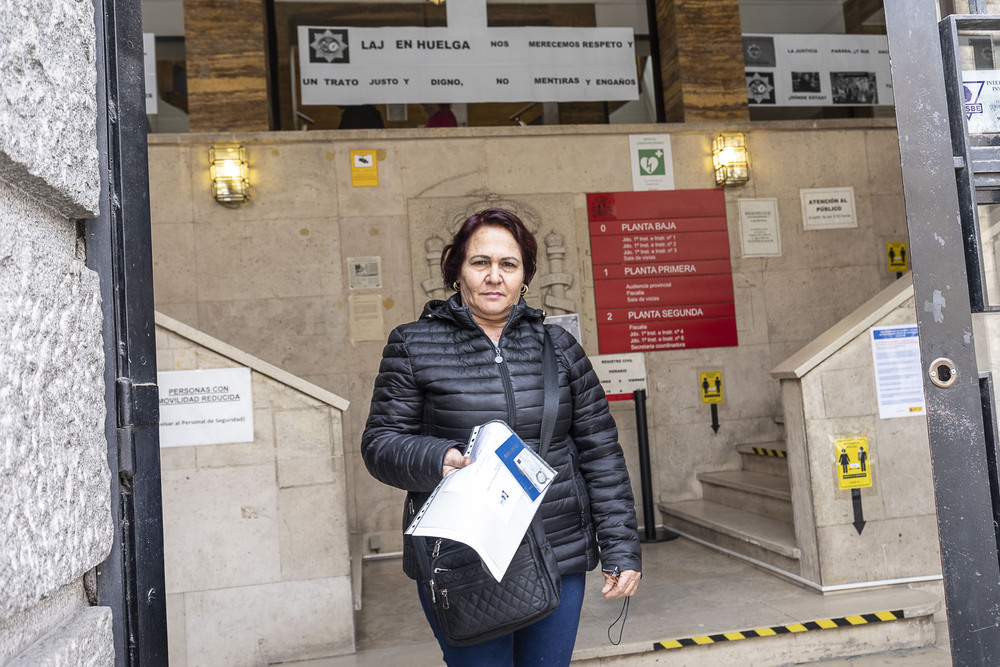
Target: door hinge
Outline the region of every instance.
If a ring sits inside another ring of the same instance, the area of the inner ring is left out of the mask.
[[[134,431],[136,427],[155,426],[159,424],[158,395],[158,386],[154,383],[134,384],[129,377],[119,377],[116,381],[117,427],[119,475],[131,481],[135,470]]]

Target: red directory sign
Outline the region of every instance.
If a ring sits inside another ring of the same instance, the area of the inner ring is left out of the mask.
[[[724,194],[720,189],[704,190],[629,192],[588,194],[588,211],[598,324],[599,350],[604,354],[737,345],[736,321]]]

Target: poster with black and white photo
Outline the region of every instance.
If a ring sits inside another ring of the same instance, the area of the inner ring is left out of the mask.
[[[888,106],[893,104],[887,40],[886,35],[812,35],[779,34],[775,35],[742,35],[748,100],[752,106]]]
[[[302,106],[396,103],[421,103],[619,101],[639,98],[633,30],[629,28],[524,27],[465,29],[405,27],[369,28],[318,26],[298,26],[298,74]]]

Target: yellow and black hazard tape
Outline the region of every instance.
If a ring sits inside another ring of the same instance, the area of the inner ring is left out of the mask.
[[[829,629],[840,627],[855,626],[904,619],[904,614],[903,610],[890,611],[805,622],[779,626],[694,637],[662,641],[654,644],[654,650],[671,649],[747,639],[757,637],[763,637],[805,632],[810,630]]]
[[[784,450],[771,449],[754,447],[752,449],[753,454],[757,455],[777,457],[781,458],[785,458],[788,456]]]

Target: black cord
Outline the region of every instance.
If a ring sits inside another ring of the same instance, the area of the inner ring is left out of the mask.
[[[627,619],[630,597],[625,597],[621,612],[614,622],[608,627],[608,639],[613,645],[617,646],[621,643],[625,625]],[[621,620],[621,627],[617,641],[612,638],[612,628]]]

